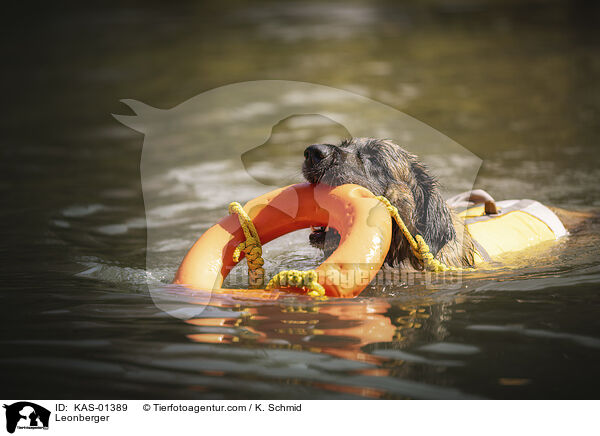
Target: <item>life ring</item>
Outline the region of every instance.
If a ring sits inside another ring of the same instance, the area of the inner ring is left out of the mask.
[[[329,226],[337,230],[340,235],[340,244],[333,254],[314,270],[318,273],[318,282],[325,288],[325,295],[333,297],[356,297],[375,277],[384,261],[390,246],[392,229],[390,214],[376,197],[366,188],[356,185],[345,185],[333,187],[325,185],[297,184],[275,190],[249,201],[244,207],[255,226],[263,244],[293,231],[314,226]],[[236,290],[222,289],[222,283],[236,263],[233,258],[234,249],[246,239],[237,216],[231,215],[222,219],[203,234],[194,244],[184,258],[174,278],[174,284],[184,285],[193,289],[230,292],[269,293],[263,290]],[[282,287],[281,291],[303,292],[302,288]]]

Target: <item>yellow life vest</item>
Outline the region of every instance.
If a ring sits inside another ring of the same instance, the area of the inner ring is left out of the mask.
[[[522,199],[524,200],[506,200],[495,203],[500,209],[499,214],[485,214],[484,205],[480,205],[467,209],[459,214],[473,238],[478,252],[475,258],[476,263],[487,261],[502,254],[526,249],[543,242],[557,239],[567,234],[566,229],[556,215],[549,208],[534,200]]]

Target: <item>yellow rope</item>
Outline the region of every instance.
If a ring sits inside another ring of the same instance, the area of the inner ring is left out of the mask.
[[[235,201],[229,204],[229,213],[237,215],[246,240],[237,246],[233,254],[233,261],[238,262],[242,251],[245,253],[248,264],[249,274],[249,281],[250,287],[255,288],[264,286],[264,261],[262,257],[262,247],[258,233],[252,221],[241,205]],[[325,297],[325,289],[318,282],[318,274],[313,270],[305,271],[289,270],[279,272],[267,284],[266,289],[270,289],[288,286],[304,288],[308,290],[308,295],[314,297]]]
[[[323,286],[318,283],[318,273],[314,270],[305,271],[291,270],[286,270],[278,273],[270,280],[266,287],[266,289],[278,288],[284,286],[301,287],[307,289],[308,291],[307,295],[314,297],[325,297],[325,290]]]
[[[264,261],[262,257],[262,247],[258,233],[252,221],[248,215],[244,210],[240,203],[236,202],[232,202],[229,206],[229,213],[237,215],[241,227],[244,233],[246,240],[237,246],[233,254],[234,261],[238,263],[241,252],[244,252],[248,263],[249,285],[252,288],[258,288],[264,286]]]
[[[388,199],[383,196],[377,196],[376,198],[383,203],[390,214],[392,216],[410,245],[414,254],[423,264],[425,270],[433,272],[454,271],[471,270],[471,268],[464,268],[448,266],[439,260],[435,259],[428,246],[422,236],[417,234],[413,239],[413,237],[400,216],[397,208],[390,203]]]
[[[234,261],[238,263],[241,252],[245,252],[249,270],[249,283],[251,288],[257,288],[264,285],[264,261],[262,257],[262,247],[258,233],[251,219],[238,202],[232,202],[229,206],[229,213],[237,215],[246,240],[237,246],[233,254]],[[383,196],[376,196],[378,200],[382,202],[399,227],[411,247],[414,254],[423,264],[425,270],[435,272],[470,270],[471,268],[450,267],[435,258],[421,235],[413,237],[400,216],[397,208],[390,203],[388,199]],[[267,284],[266,289],[278,288],[287,286],[304,288],[308,290],[307,295],[314,297],[325,298],[325,289],[318,281],[318,273],[314,270],[305,271],[291,270],[278,272]]]

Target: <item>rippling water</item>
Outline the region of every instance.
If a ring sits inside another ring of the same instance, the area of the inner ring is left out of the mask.
[[[390,2],[356,3],[345,9],[336,4],[245,4],[226,12],[219,4],[174,8],[158,6],[41,11],[32,30],[17,21],[7,29],[6,51],[14,62],[0,73],[9,86],[4,121],[0,188],[4,198],[1,259],[4,357],[0,359],[5,397],[90,398],[597,398],[594,372],[600,359],[599,284],[600,223],[592,222],[575,235],[506,260],[499,268],[464,275],[453,289],[435,288],[419,281],[372,288],[362,297],[347,301],[286,297],[274,302],[228,296],[197,297],[169,284],[183,255],[196,238],[223,215],[230,200],[244,202],[275,187],[300,181],[302,150],[309,143],[345,136],[344,128],[319,116],[301,115],[280,122],[264,145],[241,156],[238,148],[204,147],[201,161],[182,156],[165,156],[168,168],[148,181],[157,201],[143,204],[139,168],[143,137],[116,122],[109,114],[127,112],[117,100],[132,97],[161,108],[170,108],[205,90],[230,83],[259,79],[284,79],[318,83],[355,92],[402,110],[457,141],[484,161],[475,184],[499,198],[528,198],[577,211],[600,209],[598,157],[600,57],[596,7],[587,2],[487,3],[456,2],[452,7],[428,1],[405,8]],[[307,245],[307,231],[298,231],[266,246],[267,274],[290,267],[305,269],[318,265],[321,253]],[[463,189],[466,171],[477,163],[461,156],[424,153],[449,193]],[[175,318],[156,307],[150,295],[159,295],[161,305],[175,308]],[[256,106],[245,115],[251,120],[268,108]],[[161,260],[147,269],[147,252]],[[414,141],[409,130],[398,142]]]

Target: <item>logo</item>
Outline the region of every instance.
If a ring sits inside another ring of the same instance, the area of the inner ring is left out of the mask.
[[[43,407],[31,402],[22,401],[3,406],[6,410],[6,428],[9,433],[14,433],[15,429],[48,429],[51,412]]]

